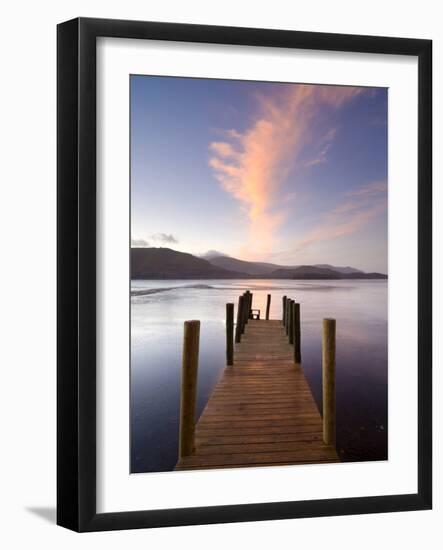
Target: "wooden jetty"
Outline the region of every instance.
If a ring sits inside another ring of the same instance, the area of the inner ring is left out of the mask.
[[[183,351],[186,387],[182,384],[182,410],[180,428],[180,447],[187,450],[181,453],[175,469],[182,470],[339,462],[335,446],[335,321],[325,320],[323,326],[323,385],[325,419],[321,416],[300,365],[300,326],[293,322],[300,319],[299,305],[292,300],[284,299],[283,320],[251,319],[252,296],[247,295],[238,302],[248,307],[247,317],[240,311],[236,319],[244,325],[237,329],[237,334],[243,332],[240,342],[233,344],[232,307],[227,308],[227,366],[214,389],[198,422],[189,413],[189,403],[195,408],[196,382],[189,382],[189,372],[197,373],[195,346],[195,341],[189,333],[193,326],[185,327],[185,343],[194,341],[193,348]],[[199,332],[199,321],[192,321],[195,332]],[[189,368],[189,357],[194,357],[193,364]],[[233,358],[228,352],[233,346]],[[269,304],[265,317],[269,317]]]

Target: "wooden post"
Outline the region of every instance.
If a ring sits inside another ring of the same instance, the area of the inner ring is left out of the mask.
[[[270,309],[271,299],[271,294],[268,294],[267,297],[266,314],[266,320],[269,320]]]
[[[289,334],[289,319],[290,321],[289,315],[291,299],[287,298],[286,303],[286,321],[285,325],[286,333],[287,337]]]
[[[283,307],[283,312],[282,316],[283,324],[285,327],[286,321],[286,302],[287,298],[285,294],[282,299]]]
[[[246,299],[245,306],[246,304],[245,311],[245,323],[247,324],[250,317],[250,313],[252,305],[252,294],[249,290],[245,292]]]
[[[247,290],[243,295],[243,302],[242,315],[241,334],[244,334],[246,323],[247,325],[248,313],[248,305],[249,301],[248,292]]]
[[[322,352],[322,370],[323,392],[323,439],[325,444],[335,446],[336,442],[336,395],[335,372],[336,331],[336,321],[333,319],[323,319]]]
[[[243,315],[242,319],[243,321],[243,325],[247,323],[247,318],[248,300],[248,291],[245,291],[243,294],[244,300]],[[242,332],[243,334],[243,329]]]
[[[197,385],[197,379],[199,348],[200,321],[196,320],[184,322],[184,333],[182,363],[182,378],[181,393],[179,443],[179,458],[191,455],[194,450],[195,420],[195,412]]]
[[[249,295],[248,315],[248,319],[251,318],[251,313],[253,302],[253,293],[248,291]]]
[[[289,308],[289,325],[288,329],[289,335],[288,333],[289,339],[289,344],[293,345],[294,341],[294,305],[295,301],[291,299],[290,301]]]
[[[226,355],[227,365],[233,365],[233,359],[234,337],[234,303],[227,303],[226,306]]]
[[[301,362],[301,338],[300,315],[300,304],[293,302],[292,306],[293,312],[293,333],[294,355],[294,362],[300,364]]]
[[[244,313],[244,295],[240,295],[242,296],[239,296],[237,313],[237,319],[235,335],[235,342],[240,344],[241,340],[242,328]]]

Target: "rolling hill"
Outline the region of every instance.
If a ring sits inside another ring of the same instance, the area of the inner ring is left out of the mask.
[[[188,253],[179,252],[168,248],[131,248],[131,279],[251,279],[255,278],[312,280],[321,279],[387,279],[387,276],[379,273],[366,273],[351,267],[337,267],[327,264],[292,266],[280,266],[276,264],[260,262],[250,262],[224,256],[217,256],[207,260]]]
[[[254,276],[264,276],[283,266],[270,263],[256,262],[241,260],[227,256],[217,256],[207,259],[211,264],[221,268],[233,271],[239,271]]]
[[[207,257],[207,260],[214,265],[224,269],[242,272],[254,276],[268,276],[274,272],[277,272],[281,270],[295,270],[302,267],[305,268],[308,266],[286,266],[270,263],[246,261],[227,256],[220,255]],[[316,264],[308,267],[319,268],[343,274],[364,273],[360,270],[349,266],[335,266],[328,264]],[[318,273],[323,273],[319,271]]]
[[[239,273],[218,267],[201,258],[185,253],[180,252],[167,248],[131,248],[131,279],[205,279],[244,278],[248,276],[243,273]]]
[[[267,278],[278,279],[308,279],[326,279],[330,280],[345,279],[387,279],[387,276],[379,273],[365,273],[356,270],[351,272],[344,273],[333,269],[314,266],[300,266],[296,268],[280,268],[268,274]]]

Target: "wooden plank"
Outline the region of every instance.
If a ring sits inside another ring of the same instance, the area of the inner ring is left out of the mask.
[[[182,458],[176,466],[177,470],[213,468],[228,468],[335,462],[339,460],[335,449],[323,442],[322,429],[322,419],[300,365],[294,363],[294,352],[285,334],[285,328],[280,320],[249,320],[240,343],[236,344],[234,352],[234,366],[226,367],[207,404],[197,424],[195,434],[195,450],[193,454]]]
[[[275,425],[275,422],[273,425],[263,428],[258,432],[255,426],[249,426],[227,427],[222,425],[216,426],[214,425],[209,428],[199,428],[196,434],[196,438],[205,435],[212,435],[216,436],[223,435],[255,435],[260,432],[261,435],[276,434],[322,433],[322,426],[317,424],[317,425],[304,424],[291,426],[283,425]]]
[[[299,411],[312,411],[315,415],[318,412],[313,404],[307,401],[302,402],[292,401],[272,403],[254,403],[236,404],[235,402],[227,401],[218,401],[218,402],[210,405],[205,412],[206,415],[217,415],[221,413],[232,415],[245,414],[263,414],[279,412],[280,413],[295,413]]]
[[[299,441],[300,442],[309,442],[322,440],[322,435],[321,431],[314,433],[297,433],[293,434],[289,433],[279,434],[274,433],[268,434],[256,433],[252,435],[217,435],[213,434],[205,436],[204,434],[197,436],[196,439],[197,443],[203,445],[226,445],[238,443],[242,444],[253,443],[268,443],[291,442]]]
[[[206,465],[227,465],[234,467],[238,464],[265,464],[269,462],[274,463],[283,462],[287,463],[307,460],[314,461],[321,461],[336,460],[337,458],[329,446],[326,450],[314,449],[309,450],[302,449],[298,451],[288,451],[257,453],[247,453],[229,454],[201,455],[201,454],[184,457],[181,462],[189,466],[193,465],[200,468]]]
[[[306,411],[302,409],[280,412],[276,415],[274,411],[253,412],[249,413],[246,410],[243,414],[241,411],[232,413],[228,410],[221,412],[206,413],[205,418],[202,422],[227,421],[246,420],[255,420],[259,421],[264,420],[295,420],[300,418],[307,419],[318,419],[318,413],[314,409],[311,411]]]
[[[235,433],[237,428],[248,428],[260,431],[265,428],[272,428],[276,422],[275,420],[251,421],[246,420],[242,426],[238,421],[236,425],[233,420],[233,426],[223,433]],[[311,430],[312,431],[321,429],[321,424],[315,422],[311,420],[301,419],[297,422],[293,422],[291,423],[284,420],[278,422],[281,427],[288,427],[295,431],[299,427],[302,425],[310,426]],[[214,432],[220,429],[223,423],[227,423],[227,421],[216,421],[212,423],[206,423],[201,428],[207,432]]]
[[[316,440],[310,442],[302,441],[277,442],[273,441],[264,443],[260,442],[256,443],[241,443],[210,445],[202,443],[199,449],[199,456],[207,456],[212,455],[217,457],[226,455],[245,454],[272,453],[290,452],[295,451],[299,454],[303,452],[303,456],[308,456],[310,453],[314,455],[325,453],[329,456],[330,446],[320,445]]]
[[[290,466],[314,464],[327,464],[340,462],[339,458],[334,459],[320,460],[317,459],[313,460],[297,460],[273,462],[253,463],[246,463],[231,465],[227,464],[205,465],[196,466],[193,464],[188,465],[185,463],[181,464],[181,463],[176,466],[176,470],[184,470],[207,469],[223,469],[242,468],[273,467]]]

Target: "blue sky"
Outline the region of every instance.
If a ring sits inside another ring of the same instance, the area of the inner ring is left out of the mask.
[[[198,255],[212,250],[243,259],[267,261],[288,265],[322,263],[353,266],[368,271],[387,272],[387,89],[144,76],[131,76],[131,233],[133,245],[165,246]]]

